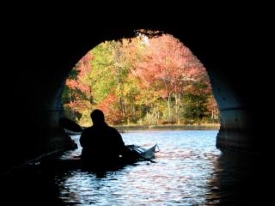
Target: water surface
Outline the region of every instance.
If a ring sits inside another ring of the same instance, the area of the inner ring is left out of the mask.
[[[157,143],[161,152],[156,153],[155,163],[148,161],[143,161],[133,165],[129,165],[114,171],[108,171],[101,175],[78,169],[61,171],[57,172],[52,168],[48,171],[40,170],[35,167],[26,169],[6,179],[2,185],[2,201],[8,203],[5,205],[50,205],[61,206],[73,205],[82,206],[86,205],[107,206],[130,206],[151,205],[162,206],[213,205],[217,206],[238,205],[264,205],[273,196],[267,195],[271,192],[265,186],[266,182],[261,177],[270,177],[263,172],[263,164],[257,164],[263,160],[246,155],[222,152],[215,147],[218,130],[181,130],[159,131],[137,131],[122,133],[125,144],[135,144],[148,148]],[[63,157],[80,154],[81,147],[75,150],[64,153]],[[72,136],[78,144],[79,136]]]
[[[141,131],[125,133],[121,134],[126,144],[136,144],[148,148],[157,143],[161,152],[156,153],[156,163],[146,162],[148,161],[140,162],[135,165],[126,166],[120,170],[107,172],[103,178],[99,178],[94,174],[87,172],[75,171],[71,171],[66,180],[57,178],[56,180],[61,189],[61,196],[62,200],[71,204],[86,205],[92,204],[97,205],[121,205],[119,206],[137,205],[201,205],[205,204],[210,189],[208,183],[212,176],[214,171],[214,164],[221,152],[215,148],[215,138],[218,131],[212,130],[189,130],[176,130],[172,131]]]

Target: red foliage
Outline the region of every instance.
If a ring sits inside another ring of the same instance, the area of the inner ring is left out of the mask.
[[[178,93],[183,90],[185,86],[195,81],[199,81],[203,73],[206,73],[206,70],[196,57],[192,53],[189,49],[182,44],[179,40],[170,35],[167,34],[154,38],[148,40],[148,48],[145,55],[145,60],[137,63],[135,70],[132,70],[132,73],[140,79],[140,83],[142,88],[146,89],[147,88],[151,89],[155,87],[162,97],[167,96],[171,92]]]
[[[100,109],[104,112],[105,116],[107,122],[111,124],[117,124],[121,122],[122,116],[115,105],[116,105],[118,101],[118,97],[113,94],[109,94],[103,101],[99,103],[96,107]]]

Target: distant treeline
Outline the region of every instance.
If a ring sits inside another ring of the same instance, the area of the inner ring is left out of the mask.
[[[89,115],[92,110],[96,108],[102,109],[105,114],[107,122],[113,125],[157,125],[158,127],[166,125],[175,125],[207,123],[219,123],[219,111],[213,95],[211,85],[206,70],[202,64],[184,44],[177,39],[170,35],[156,32],[139,31],[135,37],[131,38],[124,38],[117,41],[107,41],[100,44],[91,50],[77,63],[68,76],[63,93],[63,105],[67,115],[79,123],[80,125],[87,126],[91,124]]]

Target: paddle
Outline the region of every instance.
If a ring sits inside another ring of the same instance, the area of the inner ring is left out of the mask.
[[[64,117],[63,117],[59,119],[59,124],[65,129],[73,132],[80,133],[83,131],[83,128],[78,124],[72,120],[68,118]]]
[[[147,158],[143,156],[140,154],[137,155],[147,161],[150,161],[152,163],[157,163],[157,162],[149,158]]]

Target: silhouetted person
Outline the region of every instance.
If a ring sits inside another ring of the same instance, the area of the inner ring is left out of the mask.
[[[81,157],[84,163],[90,164],[95,164],[100,165],[105,164],[105,165],[113,161],[116,161],[123,153],[125,149],[125,145],[123,141],[122,137],[118,131],[114,128],[108,125],[105,121],[104,113],[100,109],[96,109],[91,112],[90,116],[92,120],[93,125],[83,130],[83,131],[80,137],[80,144],[82,147],[82,152]]]

